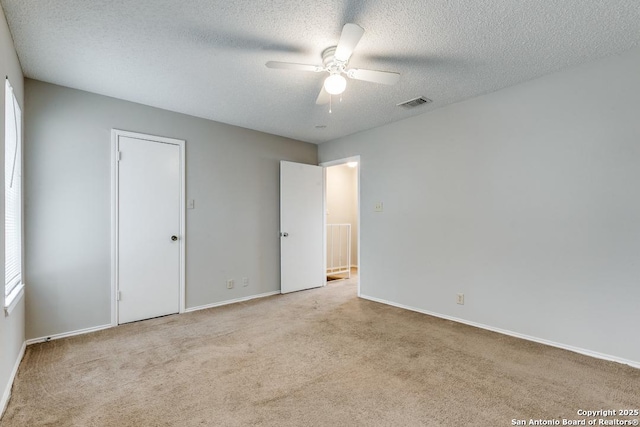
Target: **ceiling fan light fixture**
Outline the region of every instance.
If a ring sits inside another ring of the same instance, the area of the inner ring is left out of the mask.
[[[324,88],[329,94],[333,95],[337,95],[343,93],[346,87],[346,79],[342,75],[338,74],[332,74],[326,78],[324,84]]]

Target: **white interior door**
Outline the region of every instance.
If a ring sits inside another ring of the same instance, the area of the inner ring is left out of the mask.
[[[181,207],[181,150],[180,145],[125,136],[117,136],[117,147],[120,159],[117,164],[117,256],[117,323],[125,323],[179,312],[180,307]]]
[[[323,286],[325,282],[324,263],[324,213],[323,208],[324,186],[324,177],[323,168],[318,166],[281,161],[280,175],[281,265],[281,292],[285,293]]]

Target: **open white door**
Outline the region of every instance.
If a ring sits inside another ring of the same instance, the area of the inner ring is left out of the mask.
[[[324,213],[323,208],[324,186],[324,176],[322,167],[285,161],[281,161],[280,170],[280,219],[281,263],[281,293],[286,293],[323,286],[325,278],[324,259]]]

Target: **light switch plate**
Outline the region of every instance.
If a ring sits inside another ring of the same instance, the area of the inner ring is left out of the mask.
[[[194,209],[195,207],[195,200],[193,199],[188,199],[187,202],[187,209]]]

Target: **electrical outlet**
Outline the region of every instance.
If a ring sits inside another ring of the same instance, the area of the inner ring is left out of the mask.
[[[243,277],[242,281],[243,285],[243,287],[247,287],[249,284],[249,278],[247,277]]]
[[[383,203],[381,202],[376,202],[374,206],[374,211],[377,212],[383,212]]]
[[[230,279],[226,281],[227,289],[232,289],[234,286],[234,280],[232,279]]]
[[[462,293],[458,293],[457,296],[457,304],[462,305],[464,305],[464,294]]]

